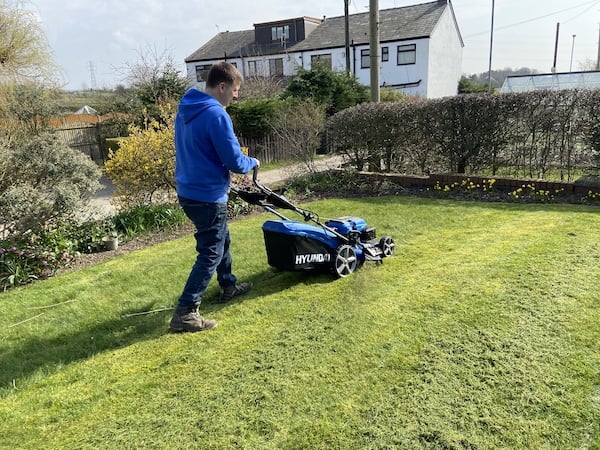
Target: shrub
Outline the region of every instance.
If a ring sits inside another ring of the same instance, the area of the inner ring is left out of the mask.
[[[117,234],[121,239],[126,240],[151,232],[177,228],[187,222],[187,217],[178,204],[154,204],[152,205],[141,205],[108,218],[77,224],[73,222],[56,222],[39,234],[29,234],[18,239],[0,241],[0,289],[4,290],[52,276],[60,269],[69,265],[82,254],[96,253],[104,250],[103,236]]]
[[[119,139],[119,150],[109,152],[109,159],[105,165],[106,173],[116,187],[115,198],[117,205],[124,207],[148,204],[163,200],[155,198],[157,194],[173,194],[175,186],[174,176],[175,164],[174,133],[174,110],[168,106],[162,109],[163,121],[151,120],[144,129],[134,125],[129,126],[129,137]]]
[[[45,229],[51,221],[72,219],[86,205],[90,195],[100,187],[100,171],[92,161],[80,152],[72,149],[59,141],[54,135],[43,133],[18,146],[9,147],[0,145],[0,223],[4,224],[4,236],[19,235],[26,233],[38,233]]]
[[[258,138],[269,135],[271,131],[270,123],[274,117],[279,101],[273,98],[268,99],[255,99],[232,103],[227,109],[232,119],[236,132],[242,136],[248,138]]]
[[[316,64],[309,70],[299,68],[298,72],[291,80],[283,94],[283,98],[291,97],[295,97],[304,99],[311,98],[317,103],[325,106],[327,115],[331,115],[349,107],[368,101],[369,97],[368,89],[359,83],[354,76],[350,76],[345,73],[335,72],[329,69],[322,64]]]
[[[596,126],[600,117],[599,94],[593,90],[560,90],[493,95],[471,94],[432,100],[358,105],[335,114],[327,121],[334,150],[347,154],[351,163],[360,170],[424,173],[437,172],[497,174],[501,168],[513,177],[544,178],[550,173],[557,172],[561,180],[570,180],[583,171],[596,170],[600,166],[599,145],[600,127]]]

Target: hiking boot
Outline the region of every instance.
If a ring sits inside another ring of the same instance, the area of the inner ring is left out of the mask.
[[[237,285],[236,285],[225,288],[222,291],[219,300],[220,303],[226,303],[230,301],[234,298],[244,294],[248,292],[252,287],[251,283],[242,283]]]
[[[198,313],[199,303],[193,303],[188,305],[186,304],[182,305],[180,303],[176,308],[170,323],[170,328],[175,331],[186,331],[193,332],[209,330],[217,326],[217,322],[214,320],[209,320],[205,319]]]

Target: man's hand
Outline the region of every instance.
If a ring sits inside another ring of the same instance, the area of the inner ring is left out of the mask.
[[[256,158],[252,158],[255,162],[256,163],[255,165],[257,168],[260,167],[260,161]]]

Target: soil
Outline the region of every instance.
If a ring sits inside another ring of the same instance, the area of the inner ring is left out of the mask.
[[[74,261],[70,266],[59,271],[61,273],[90,266],[134,251],[189,235],[193,233],[193,225],[187,224],[177,229],[161,231],[135,238],[123,243],[119,242],[118,249],[111,251],[105,251],[87,254],[83,254]]]

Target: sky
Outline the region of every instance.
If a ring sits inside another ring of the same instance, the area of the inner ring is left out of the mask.
[[[295,2],[276,0],[220,0],[212,6],[205,0],[11,0],[36,13],[45,33],[55,61],[64,70],[64,88],[70,90],[97,88],[111,88],[124,83],[126,69],[150,51],[167,55],[185,72],[184,59],[221,31],[250,30],[257,23],[307,16],[317,18],[343,16],[344,0],[306,0]],[[462,71],[467,75],[489,71],[491,23],[494,18],[492,54],[492,69],[529,67],[541,72],[549,72],[553,64],[557,26],[559,22],[557,72],[580,71],[586,62],[595,64],[598,54],[600,18],[600,0],[453,0],[452,4],[464,43]],[[379,10],[428,2],[424,0],[379,0]],[[370,0],[350,0],[349,14],[368,12]]]

